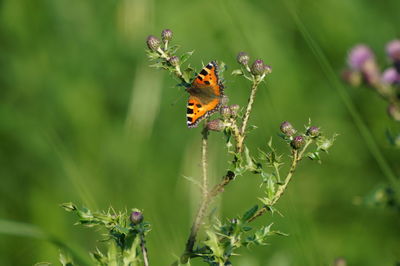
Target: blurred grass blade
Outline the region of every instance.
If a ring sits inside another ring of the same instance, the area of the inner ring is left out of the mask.
[[[285,2],[286,6],[296,25],[299,31],[305,40],[313,54],[314,54],[328,80],[338,93],[344,103],[361,135],[366,144],[368,149],[382,171],[396,191],[397,197],[400,197],[400,184],[394,173],[386,160],[382,154],[371,133],[367,126],[365,124],[347,92],[341,83],[327,58],[321,48],[312,37],[291,4],[286,0]]]
[[[34,225],[26,223],[17,222],[8,220],[0,219],[0,234],[33,238],[50,242],[64,251],[72,255],[80,265],[90,265],[91,263],[87,258],[74,249],[73,249],[63,242],[55,237],[50,235],[42,230],[38,227]]]

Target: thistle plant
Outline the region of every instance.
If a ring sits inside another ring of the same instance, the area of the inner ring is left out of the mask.
[[[199,258],[210,265],[231,265],[231,257],[236,254],[238,248],[267,244],[270,235],[286,235],[280,231],[272,229],[272,222],[261,226],[253,226],[252,222],[268,213],[280,213],[276,205],[279,200],[287,189],[300,162],[305,158],[321,162],[321,152],[327,152],[334,142],[336,135],[329,138],[325,136],[319,127],[307,124],[304,130],[298,131],[288,122],[283,122],[280,126],[280,137],[287,145],[290,160],[288,168],[284,167],[286,157],[275,149],[270,138],[265,147],[254,153],[245,144],[249,133],[254,126],[249,125],[255,99],[260,86],[272,72],[272,68],[259,59],[250,64],[250,56],[244,52],[240,52],[237,57],[237,61],[240,67],[232,72],[232,75],[242,77],[249,81],[250,85],[248,102],[243,108],[237,104],[228,105],[228,99],[226,95],[221,99],[222,105],[219,111],[219,116],[211,120],[207,118],[203,123],[201,153],[202,176],[200,184],[202,198],[192,224],[184,250],[179,260],[173,264],[178,265],[187,263],[190,259]],[[255,174],[260,176],[260,191],[262,195],[255,199],[255,204],[242,214],[236,217],[228,218],[211,217],[209,225],[204,221],[212,202],[218,195],[222,194],[228,185],[247,173]],[[194,52],[188,52],[178,55],[178,46],[169,46],[172,37],[172,33],[168,41],[160,41],[157,37],[149,36],[147,42],[149,59],[153,62],[151,67],[166,70],[179,81],[178,86],[183,86],[186,90],[190,89],[191,81],[194,77],[194,69],[185,63]],[[224,135],[227,152],[233,157],[221,179],[211,187],[208,175],[207,162],[208,138],[211,132]],[[201,228],[205,230],[207,237],[203,239],[198,239],[198,234]],[[220,63],[220,70],[224,69],[224,63]],[[166,35],[164,29],[162,36]]]
[[[393,40],[388,42],[385,48],[389,64],[382,72],[377,59],[371,48],[364,44],[360,44],[353,47],[350,51],[347,58],[348,68],[343,73],[343,77],[346,82],[355,87],[363,85],[370,88],[386,102],[387,106],[387,114],[398,126],[400,121],[400,40]],[[400,187],[396,179],[395,184],[379,186],[368,194],[363,201],[366,205],[373,206],[384,206],[399,210],[400,208],[399,195],[398,195]],[[400,132],[398,128],[395,132],[388,129],[386,133],[389,143],[396,148],[400,148]]]
[[[149,266],[149,261],[146,246],[145,237],[150,230],[150,224],[143,221],[143,215],[141,211],[134,208],[130,214],[126,211],[116,213],[112,208],[105,212],[93,212],[86,208],[78,208],[74,203],[66,203],[61,205],[66,211],[76,213],[79,219],[76,224],[82,225],[88,227],[96,227],[105,233],[102,242],[107,242],[108,246],[107,251],[103,252],[98,248],[90,253],[94,265],[104,266],[107,265],[120,265],[129,266],[142,265]],[[60,260],[63,265],[75,265],[74,261],[68,256],[61,253]]]
[[[260,147],[254,152],[245,144],[249,134],[256,127],[250,124],[251,117],[258,90],[272,72],[272,68],[261,59],[250,61],[250,56],[244,52],[237,54],[238,69],[234,69],[231,76],[243,78],[249,82],[249,95],[247,103],[242,107],[237,104],[228,105],[229,99],[226,95],[216,95],[219,104],[215,107],[219,111],[213,119],[208,116],[204,119],[201,134],[201,181],[195,183],[199,185],[202,196],[185,244],[180,257],[173,265],[187,264],[191,259],[201,259],[209,265],[232,265],[232,256],[237,255],[241,247],[248,248],[257,245],[266,245],[272,235],[288,235],[271,227],[273,222],[262,222],[262,225],[255,225],[253,221],[258,220],[270,213],[283,213],[276,205],[287,190],[300,163],[306,158],[321,163],[321,154],[327,152],[335,142],[336,134],[328,138],[319,127],[312,124],[310,119],[303,129],[296,129],[290,122],[286,121],[277,126],[278,137],[286,144],[286,151],[280,152],[273,145],[272,137],[267,137],[264,147]],[[61,205],[65,210],[77,214],[78,224],[90,227],[96,227],[103,231],[108,247],[106,251],[96,250],[90,253],[95,265],[150,265],[145,238],[150,229],[149,223],[143,221],[143,213],[135,208],[129,214],[127,211],[117,212],[111,209],[105,212],[93,212],[86,208],[78,208],[73,202]],[[185,64],[193,52],[178,54],[178,46],[171,44],[173,33],[167,29],[161,32],[161,39],[151,35],[147,38],[148,54],[153,68],[166,70],[178,80],[178,85],[190,92],[195,69]],[[216,197],[220,195],[239,177],[244,178],[248,174],[259,175],[259,186],[255,188],[259,195],[253,199],[254,203],[235,217],[219,217],[209,214],[210,207]],[[223,136],[225,148],[231,159],[222,178],[216,181],[210,180],[207,161],[208,155],[208,139],[211,133]],[[76,265],[68,255],[62,254],[59,259],[63,265]],[[225,64],[221,62],[219,66],[221,76]],[[206,233],[204,238],[199,237],[200,229]],[[218,64],[214,63],[207,65],[211,70]],[[204,68],[201,72],[208,72]]]

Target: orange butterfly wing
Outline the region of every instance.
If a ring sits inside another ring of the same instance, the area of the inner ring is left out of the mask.
[[[200,121],[205,118],[217,111],[218,111],[221,105],[221,99],[223,95],[223,85],[220,81],[218,75],[218,67],[216,62],[212,61],[203,68],[187,90],[190,94],[187,106],[187,124],[189,128],[197,127]]]

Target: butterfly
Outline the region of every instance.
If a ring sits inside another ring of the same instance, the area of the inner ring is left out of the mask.
[[[215,61],[211,61],[201,70],[197,76],[193,81],[190,87],[186,88],[186,91],[190,94],[187,105],[187,127],[192,128],[197,127],[200,121],[207,117],[216,112],[220,109],[221,105],[221,100],[223,95],[223,91],[224,87],[218,76],[218,66]]]

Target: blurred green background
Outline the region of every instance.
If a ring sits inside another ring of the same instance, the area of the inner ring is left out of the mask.
[[[324,73],[319,62],[289,11],[294,9],[312,37],[326,55],[338,77],[344,67],[346,53],[352,45],[362,42],[369,44],[376,52],[382,65],[388,65],[384,52],[385,42],[400,36],[400,1],[346,0],[259,1],[111,0],[98,1],[82,0],[1,0],[0,5],[0,179],[0,265],[31,265],[42,260],[58,264],[58,247],[45,240],[46,236],[28,226],[24,232],[16,222],[32,225],[71,247],[84,256],[96,246],[101,246],[99,234],[93,230],[74,226],[75,217],[59,208],[60,203],[71,201],[95,209],[120,209],[137,207],[144,210],[146,220],[152,223],[153,229],[148,238],[148,248],[152,265],[166,265],[182,252],[199,199],[198,189],[181,176],[199,177],[200,129],[187,129],[185,119],[186,94],[167,73],[151,69],[145,54],[145,39],[148,34],[159,35],[162,29],[169,28],[174,32],[174,43],[182,46],[181,52],[196,50],[189,63],[198,69],[212,59],[223,61],[229,66],[225,77],[230,103],[246,104],[249,84],[229,74],[237,65],[235,58],[238,51],[247,51],[254,58],[261,58],[273,68],[273,72],[258,93],[251,122],[259,127],[248,137],[248,145],[254,149],[265,144],[269,136],[276,136],[281,121],[289,120],[299,129],[310,118],[326,132],[340,134],[334,147],[321,165],[308,161],[302,164],[293,181],[278,206],[285,217],[266,215],[258,223],[274,223],[275,228],[291,235],[287,237],[272,237],[268,246],[245,251],[233,260],[233,265],[330,265],[336,257],[345,257],[350,265],[393,265],[400,257],[400,236],[399,215],[392,211],[354,205],[354,201],[388,180],[374,158],[335,86]],[[385,137],[386,128],[396,129],[396,125],[387,118],[385,102],[367,88],[354,89],[344,85],[351,102],[359,113],[393,173],[400,173],[399,151],[391,148]],[[261,195],[258,176],[246,175],[230,185],[216,206],[219,214],[229,218],[242,213],[256,202],[255,195]],[[210,152],[210,175],[214,181],[219,179],[228,165],[222,135],[212,134]]]

